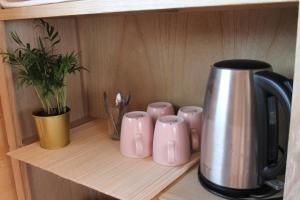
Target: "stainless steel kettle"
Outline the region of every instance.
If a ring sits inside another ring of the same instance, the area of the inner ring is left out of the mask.
[[[226,60],[216,63],[212,66],[205,97],[203,116],[203,125],[201,143],[201,151],[199,175],[200,182],[210,190],[222,196],[233,198],[247,198],[267,195],[274,192],[274,188],[280,189],[280,184],[277,184],[276,177],[285,172],[286,152],[279,153],[279,146],[278,142],[279,132],[278,128],[280,123],[283,134],[288,135],[291,104],[292,88],[290,80],[278,74],[272,72],[271,65],[264,62],[252,60]],[[278,107],[281,107],[282,112],[278,112]]]

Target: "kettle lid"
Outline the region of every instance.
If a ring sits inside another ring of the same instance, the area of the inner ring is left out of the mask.
[[[258,70],[271,68],[271,65],[265,62],[256,60],[244,59],[233,59],[231,60],[226,60],[215,63],[213,66],[214,67],[222,69],[243,70]]]

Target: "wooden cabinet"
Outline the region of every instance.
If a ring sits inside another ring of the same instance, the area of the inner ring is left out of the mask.
[[[0,111],[1,115],[0,116],[0,199],[12,200],[16,200],[17,198],[14,181],[13,175],[11,167],[11,163],[9,158],[6,154],[8,151],[7,137],[2,116],[2,111]]]
[[[18,32],[23,40],[33,43],[36,32],[33,28],[36,21],[32,18],[44,18],[58,28],[62,38],[61,43],[58,50],[64,52],[73,50],[80,52],[80,61],[82,65],[87,67],[89,71],[70,77],[68,88],[69,94],[69,105],[72,109],[71,120],[74,125],[94,118],[101,118],[105,116],[102,98],[104,90],[111,96],[119,90],[132,93],[131,110],[144,110],[149,102],[161,100],[169,101],[178,107],[185,105],[202,105],[210,66],[215,62],[223,59],[244,58],[264,60],[272,64],[274,71],[284,75],[295,80],[291,126],[286,191],[286,200],[297,200],[296,196],[299,186],[300,147],[299,140],[300,134],[297,119],[299,94],[297,90],[299,76],[297,72],[299,67],[298,60],[295,65],[298,13],[298,1],[265,0],[261,1],[250,0],[240,1],[205,1],[201,0],[189,1],[162,1],[146,0],[142,2],[134,0],[122,1],[111,1],[84,0],[78,1],[21,8],[17,8],[0,10],[0,35],[2,39],[0,49],[14,50],[15,46],[9,37],[9,32],[14,31]],[[8,66],[1,62],[1,97],[5,111],[5,124],[7,131],[10,135],[11,150],[23,146],[26,142],[36,138],[36,133],[31,116],[31,112],[40,106],[32,88],[20,90],[15,90],[15,77]],[[30,180],[33,199],[39,199],[37,188],[45,188],[48,180],[55,182],[53,175],[36,171],[30,166],[27,174],[16,160],[13,172],[27,175],[17,182],[20,188],[24,188],[22,197],[29,196],[27,186],[23,179],[28,176]],[[65,198],[72,198],[72,186],[65,188]],[[82,189],[82,193],[88,195],[94,192]],[[58,192],[54,198],[60,199],[62,194]],[[22,190],[19,194],[19,200],[21,197]],[[63,184],[69,184],[66,180]]]

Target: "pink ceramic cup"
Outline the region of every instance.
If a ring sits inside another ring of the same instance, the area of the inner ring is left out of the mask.
[[[152,152],[153,136],[153,125],[152,120],[148,113],[140,111],[130,112],[125,114],[122,121],[121,130],[120,148],[122,155],[133,158],[143,158],[151,156]]]
[[[201,107],[191,106],[185,106],[181,108],[180,108],[178,112],[178,116],[182,117],[187,124],[188,127],[190,132],[191,138],[191,147],[193,151],[200,151],[200,145],[202,121],[201,121],[203,109]]]
[[[173,115],[169,115],[167,116],[163,116],[159,118],[156,123],[154,134],[153,147],[153,160],[158,163],[163,165],[170,166],[176,166],[181,165],[186,163],[190,160],[191,156],[190,145],[190,138],[188,129],[186,124],[183,118]]]
[[[147,110],[147,111],[153,120],[153,122],[157,122],[155,121],[161,116],[170,115],[174,115],[174,109],[171,103],[167,102],[155,102],[148,105]]]

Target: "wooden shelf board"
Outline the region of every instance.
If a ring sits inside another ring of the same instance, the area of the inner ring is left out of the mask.
[[[226,200],[223,198],[215,195],[209,192],[199,183],[198,176],[198,166],[195,166],[183,176],[181,177],[174,183],[164,192],[160,195],[159,199],[162,200],[186,200],[188,196],[188,200]],[[278,193],[276,196],[270,197],[268,198],[273,199],[274,197],[278,197],[282,196],[282,193]]]
[[[176,183],[160,196],[160,200],[184,200],[188,197],[189,200],[197,200],[201,199],[210,200],[225,200],[222,198],[214,195],[209,192],[201,186],[198,180],[197,176],[198,170],[198,166],[192,169],[184,176],[179,179]]]
[[[144,159],[135,159],[127,158],[121,155],[119,149],[119,142],[109,139],[107,133],[106,122],[103,120],[96,120],[82,125],[71,130],[71,143],[67,147],[56,150],[46,150],[41,148],[38,142],[22,147],[8,154],[13,158],[19,160],[72,181],[113,197],[121,199],[128,199],[132,200],[137,199],[150,199],[154,197],[179,177],[187,171],[199,161],[199,157],[197,153],[192,157],[191,162],[179,167],[168,167],[156,164],[151,157]]]
[[[193,0],[189,1],[183,0],[142,0],[144,1],[136,0],[79,0],[77,1],[65,2],[53,4],[47,4],[43,5],[14,8],[4,9],[0,10],[0,20],[28,19],[29,18],[41,18],[62,16],[83,15],[91,14],[112,13],[142,11],[164,10],[175,9],[190,9],[197,8],[214,7],[225,6],[248,5],[252,5],[256,4],[260,5],[267,4],[294,3],[299,1],[297,0],[220,0],[216,1],[208,0]]]

